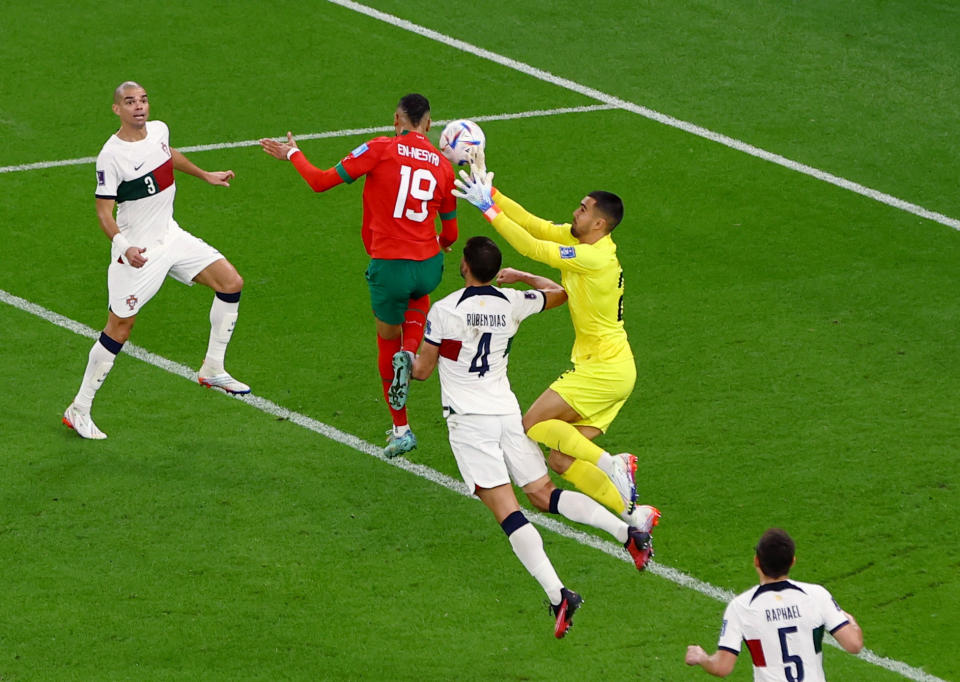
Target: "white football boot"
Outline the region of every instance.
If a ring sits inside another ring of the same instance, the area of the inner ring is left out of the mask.
[[[657,508],[647,505],[637,505],[631,513],[624,512],[621,516],[628,525],[646,533],[650,533],[654,527],[658,525],[661,513]]]
[[[93,421],[89,413],[82,410],[71,403],[64,413],[62,421],[65,425],[74,430],[80,436],[86,439],[93,439],[98,440],[107,438],[107,435],[100,430]]]
[[[612,471],[607,472],[611,480],[623,499],[625,507],[624,514],[630,514],[635,510],[637,495],[635,480],[635,475],[637,468],[637,456],[625,453],[612,456]]]
[[[248,394],[251,390],[249,386],[235,379],[229,373],[224,372],[209,376],[198,375],[198,383],[209,388],[214,388],[222,390],[229,394]]]

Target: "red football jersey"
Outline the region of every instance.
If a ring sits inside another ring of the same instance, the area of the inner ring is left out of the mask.
[[[445,247],[457,239],[456,198],[451,194],[454,187],[454,173],[451,165],[423,134],[405,131],[400,136],[375,138],[359,146],[337,164],[336,170],[348,184],[364,175],[362,236],[368,254],[373,258],[425,260],[438,254],[441,244]],[[443,221],[443,231],[439,240],[436,230],[437,216]]]

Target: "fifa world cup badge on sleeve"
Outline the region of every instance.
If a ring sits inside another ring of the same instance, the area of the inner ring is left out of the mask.
[[[571,246],[559,246],[559,252],[561,259],[568,259],[576,257],[576,252],[575,247]]]

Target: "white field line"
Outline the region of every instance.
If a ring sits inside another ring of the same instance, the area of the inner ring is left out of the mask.
[[[960,221],[882,192],[757,147],[747,143],[625,100],[488,50],[350,0],[327,0],[332,3],[365,15],[372,18],[517,71],[529,76],[585,96],[616,108],[622,109],[723,145],[864,196],[890,206],[955,229],[960,231]]]
[[[384,456],[382,446],[377,446],[312,418],[280,406],[269,400],[252,394],[231,397],[274,417],[287,420],[327,438],[432,482],[471,499],[476,499],[467,489],[465,484],[431,468],[402,458],[389,459]],[[621,545],[571,527],[554,517],[526,509],[525,514],[535,524],[632,565],[632,559]],[[100,331],[0,289],[0,301],[91,340],[99,339]],[[653,560],[648,566],[647,571],[681,586],[698,592],[720,602],[727,602],[736,595],[732,591],[720,588]],[[153,353],[128,341],[121,351],[144,362],[193,382],[197,381],[197,373],[191,368]],[[947,682],[900,661],[883,657],[864,649],[858,656],[864,660],[919,682]],[[830,636],[828,643],[839,648],[839,644]]]
[[[618,107],[607,104],[565,107],[551,109],[475,116],[470,119],[478,122],[510,120],[566,114],[610,110]],[[394,133],[394,126],[378,126],[373,127],[346,129],[294,135],[298,141],[366,135],[372,135],[380,133]],[[96,157],[82,157],[72,159],[45,161],[16,165],[0,166],[0,174],[44,169],[57,167],[90,164],[96,162]],[[199,152],[246,147],[259,146],[259,139],[176,147],[183,152]],[[440,126],[445,125],[448,120],[439,120],[432,123]],[[286,137],[274,139],[285,141]]]

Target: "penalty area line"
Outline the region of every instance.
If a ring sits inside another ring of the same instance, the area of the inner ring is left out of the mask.
[[[830,173],[771,152],[742,141],[623,99],[489,50],[477,46],[401,18],[351,0],[326,0],[331,3],[455,49],[495,63],[523,74],[611,106],[618,109],[622,109],[766,161],[861,195],[881,203],[960,231],[960,220],[936,212]]]
[[[231,397],[271,416],[291,422],[333,441],[337,442],[436,484],[470,499],[476,499],[462,481],[453,478],[424,465],[412,462],[402,457],[391,459],[383,455],[383,448],[317,420],[278,405],[271,400],[252,394],[244,396],[236,395]],[[554,517],[532,510],[525,510],[525,515],[538,526],[597,550],[632,565],[632,559],[621,545],[571,527]],[[99,339],[100,331],[1,289],[0,301],[55,325],[92,340]],[[693,590],[720,602],[727,602],[736,595],[731,591],[720,588],[658,562],[651,561],[646,570],[681,587]],[[143,362],[196,383],[198,374],[190,367],[165,358],[128,341],[122,348],[123,352]],[[868,662],[919,682],[947,682],[900,661],[883,657],[865,649],[856,656]],[[834,638],[828,637],[828,643],[840,649]]]
[[[476,122],[517,120],[528,118],[543,117],[617,109],[617,106],[609,104],[599,104],[582,106],[532,110],[521,112],[481,115],[465,117]],[[297,141],[337,138],[395,132],[394,126],[382,126],[345,129],[295,135]],[[97,157],[80,157],[80,158],[45,161],[16,165],[0,166],[0,174],[38,170],[95,163]],[[259,146],[259,139],[176,147],[179,151],[190,153]],[[434,125],[441,126],[454,119],[433,121]],[[283,141],[286,139],[278,136],[277,140]]]

